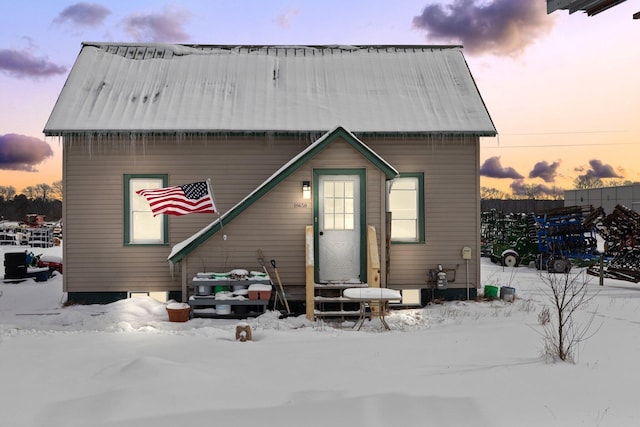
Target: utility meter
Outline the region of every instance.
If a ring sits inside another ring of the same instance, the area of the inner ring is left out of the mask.
[[[443,290],[447,289],[448,285],[448,282],[447,277],[442,265],[438,264],[437,269],[436,279],[437,287],[438,290]]]
[[[471,248],[469,247],[463,247],[462,250],[462,257],[464,260],[468,260],[471,259],[472,255]]]

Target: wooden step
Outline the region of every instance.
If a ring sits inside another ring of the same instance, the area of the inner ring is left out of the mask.
[[[360,287],[364,288],[368,287],[368,283],[358,283],[336,282],[330,282],[326,283],[314,283],[314,288],[318,290],[327,289],[339,289],[356,288],[360,288]]]
[[[317,303],[340,302],[349,302],[353,303],[354,301],[351,299],[341,296],[337,297],[333,297],[315,296],[313,300]]]
[[[314,310],[314,313],[316,317],[359,317],[361,312],[357,311],[340,310],[330,311],[326,311]]]

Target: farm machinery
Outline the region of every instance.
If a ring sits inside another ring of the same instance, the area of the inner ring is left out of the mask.
[[[491,261],[506,266],[516,267],[522,264],[528,265],[533,261],[537,269],[546,269],[550,272],[568,272],[573,262],[577,261],[590,263],[599,258],[596,235],[595,225],[605,215],[601,208],[595,210],[590,207],[572,206],[528,214],[522,214],[512,215],[494,220],[491,226],[485,228],[494,230],[490,253]]]
[[[604,240],[605,253],[608,258],[608,262],[601,265],[592,265],[587,270],[588,274],[628,281],[636,283],[640,282],[640,214],[622,205],[616,205],[612,213],[606,216],[597,226],[598,233]]]

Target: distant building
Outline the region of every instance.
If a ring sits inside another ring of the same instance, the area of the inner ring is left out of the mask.
[[[569,206],[591,205],[595,208],[602,207],[607,215],[611,213],[618,204],[622,205],[637,212],[640,212],[640,184],[627,185],[589,189],[573,190],[566,190],[564,205]]]
[[[483,199],[481,202],[481,206],[482,212],[487,212],[493,210],[503,213],[530,213],[544,211],[554,209],[565,206],[563,200],[533,199],[509,199],[505,200],[499,199]]]

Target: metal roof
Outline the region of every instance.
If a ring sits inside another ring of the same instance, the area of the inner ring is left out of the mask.
[[[589,16],[596,15],[627,0],[547,0],[547,13],[551,13],[560,9],[569,11],[569,13],[573,13],[577,11],[583,11]]]
[[[44,130],[46,136],[86,133],[147,133],[324,132],[340,124],[356,133],[449,133],[494,136],[496,131],[459,46],[250,46],[84,43]]]

